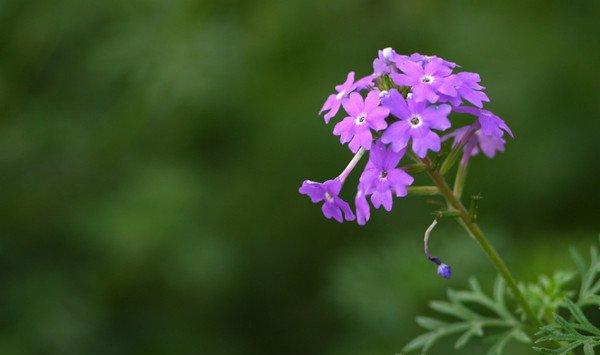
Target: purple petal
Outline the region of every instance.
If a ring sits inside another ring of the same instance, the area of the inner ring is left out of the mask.
[[[364,109],[364,105],[363,100],[360,94],[354,92],[349,95],[349,97],[343,100],[342,104],[347,113],[351,116],[356,117],[360,115]]]
[[[392,149],[397,152],[405,148],[407,144],[410,137],[409,130],[410,132],[410,124],[406,121],[397,121],[389,126],[384,133],[381,138],[382,143],[392,144]]]
[[[312,202],[315,203],[319,202],[323,200],[325,195],[325,191],[321,183],[316,182],[308,180],[305,180],[299,189],[299,193],[309,196]]]
[[[349,116],[345,118],[334,126],[333,134],[340,136],[340,143],[344,144],[351,140],[354,134],[355,120],[354,118]]]
[[[325,217],[328,219],[334,218],[336,220],[340,223],[344,222],[343,221],[343,218],[342,213],[339,207],[333,202],[326,201],[323,205],[322,207],[322,211]]]
[[[397,64],[398,68],[404,73],[411,77],[416,78],[420,78],[424,73],[422,66],[420,64],[410,61],[402,61],[398,63]]]
[[[403,96],[399,93],[397,89],[391,89],[386,96],[382,97],[382,102],[383,106],[389,109],[390,113],[401,119],[407,119],[411,114],[408,108],[407,103]]]
[[[337,113],[338,112],[341,105],[341,101],[336,99],[334,96],[334,100],[331,104],[331,108],[330,110],[326,115],[325,113],[324,119],[326,123],[330,123],[329,122]]]
[[[348,203],[337,196],[333,198],[336,205],[343,213],[346,221],[352,221],[356,218],[350,207]]]
[[[355,200],[356,211],[356,215],[357,221],[359,225],[365,225],[370,218],[370,208],[366,196],[359,186],[359,188]]]
[[[379,93],[378,91],[370,91],[367,95],[367,96],[364,103],[364,108],[363,110],[368,113],[374,109],[379,106],[380,102]]]
[[[347,74],[347,76],[346,81],[342,84],[336,86],[335,88],[338,92],[342,92],[344,91],[348,92],[352,86],[354,81],[355,73],[353,72],[351,72]]]
[[[377,131],[387,128],[387,123],[385,119],[389,116],[389,109],[382,107],[376,107],[367,114],[366,120],[371,128]]]

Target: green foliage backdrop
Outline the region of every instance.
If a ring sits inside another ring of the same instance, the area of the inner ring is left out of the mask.
[[[455,224],[442,223],[431,248],[454,266],[456,277],[444,282],[421,254],[420,238],[431,217],[423,201],[403,199],[392,214],[376,213],[366,228],[327,221],[297,189],[303,178],[325,179],[338,173],[350,156],[316,114],[327,94],[351,69],[366,75],[377,49],[392,45],[397,51],[438,54],[481,74],[493,102],[490,107],[510,124],[517,137],[496,160],[475,159],[466,193],[483,193],[479,220],[521,280],[533,281],[537,274],[572,268],[565,248],[571,244],[587,248],[597,238],[600,209],[598,149],[597,142],[600,94],[598,24],[600,9],[598,1],[495,2],[334,0],[263,1],[121,0],[0,0],[0,353],[13,354],[394,354],[422,330],[413,322],[416,314],[427,314],[427,300],[444,298],[446,287],[465,288],[469,274],[474,274],[489,290],[496,275],[476,246]],[[431,353],[450,354],[450,343],[435,346]],[[527,353],[527,348],[513,348],[512,354]]]

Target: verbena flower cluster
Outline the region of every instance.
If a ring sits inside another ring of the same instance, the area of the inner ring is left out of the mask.
[[[491,159],[499,151],[503,151],[505,143],[504,134],[513,134],[504,121],[483,107],[489,99],[480,83],[480,74],[469,72],[458,72],[459,65],[436,56],[427,56],[416,53],[409,56],[396,53],[391,47],[379,51],[373,63],[373,73],[355,81],[355,72],[349,72],[345,82],[335,87],[336,91],[327,98],[319,113],[323,115],[327,125],[342,109],[346,112],[333,128],[333,134],[339,137],[341,144],[345,144],[356,155],[340,175],[324,182],[304,181],[298,192],[308,195],[314,203],[323,202],[322,211],[327,219],[333,218],[339,222],[356,220],[362,226],[370,219],[370,202],[374,208],[382,207],[387,211],[392,210],[393,196],[402,197],[407,196],[407,188],[415,181],[399,164],[404,156],[410,154],[419,158],[425,158],[430,150],[438,154],[444,141],[452,139],[452,147],[463,150],[461,163],[466,164],[469,158],[481,152]],[[356,194],[354,211],[339,195],[346,179],[366,151],[370,153],[368,161],[360,176]],[[461,116],[450,119],[452,112]]]

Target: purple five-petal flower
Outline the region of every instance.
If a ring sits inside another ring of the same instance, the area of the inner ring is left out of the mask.
[[[345,118],[334,127],[334,134],[340,136],[340,142],[343,144],[349,142],[349,147],[354,154],[362,147],[369,151],[373,139],[371,129],[377,131],[385,129],[387,125],[385,118],[390,114],[387,108],[380,106],[380,101],[378,91],[371,91],[363,102],[361,95],[357,93],[353,93],[346,99],[341,102],[349,116]]]
[[[404,155],[404,151],[396,152],[390,148],[379,142],[371,148],[368,162],[363,172],[360,177],[360,183],[364,190],[364,195],[371,195],[371,201],[376,209],[382,206],[389,212],[392,208],[392,193],[399,197],[407,196],[407,187],[413,183],[414,178],[401,169],[396,167]]]
[[[324,117],[325,123],[329,123],[329,122],[337,113],[341,105],[343,99],[347,97],[349,93],[355,89],[355,85],[354,81],[355,73],[353,72],[348,73],[345,83],[335,86],[337,93],[330,95],[327,99],[318,114],[328,111]]]
[[[389,75],[397,85],[411,87],[413,99],[419,102],[426,101],[433,103],[437,102],[441,94],[451,97],[458,95],[455,89],[451,82],[448,82],[447,78],[452,72],[452,68],[445,64],[443,60],[439,58],[432,58],[431,60],[423,64],[406,59],[400,59],[396,61],[396,65],[403,73],[393,73]]]
[[[391,89],[387,95],[382,96],[383,105],[389,109],[391,113],[400,119],[389,126],[381,137],[381,141],[386,144],[391,144],[393,150],[398,152],[405,148],[412,138],[412,149],[418,156],[422,158],[426,156],[428,150],[439,151],[441,147],[441,142],[440,137],[431,129],[444,130],[450,127],[450,122],[447,118],[451,110],[450,106],[446,104],[436,105],[429,105],[425,102],[417,102],[412,99],[405,100],[401,94],[395,89]]]
[[[342,186],[342,182],[337,179],[333,179],[321,183],[308,180],[305,180],[299,190],[300,193],[309,196],[314,204],[323,201],[322,211],[326,218],[330,219],[333,218],[339,222],[343,222],[344,218],[348,221],[353,221],[355,217],[348,203],[343,200],[338,196]]]

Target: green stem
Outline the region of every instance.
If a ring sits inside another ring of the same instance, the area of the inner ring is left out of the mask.
[[[438,188],[441,195],[443,195],[450,206],[458,212],[457,219],[461,225],[478,243],[501,276],[505,280],[508,287],[510,288],[532,324],[538,327],[543,326],[540,322],[529,305],[511,273],[502,259],[494,248],[486,238],[483,232],[476,223],[472,221],[465,207],[455,195],[444,179],[432,166],[431,161],[427,158],[419,159],[426,167],[426,172]]]
[[[467,173],[467,168],[468,164],[460,162],[458,166],[457,172],[454,183],[453,193],[455,197],[459,200],[460,200],[465,182]]]

